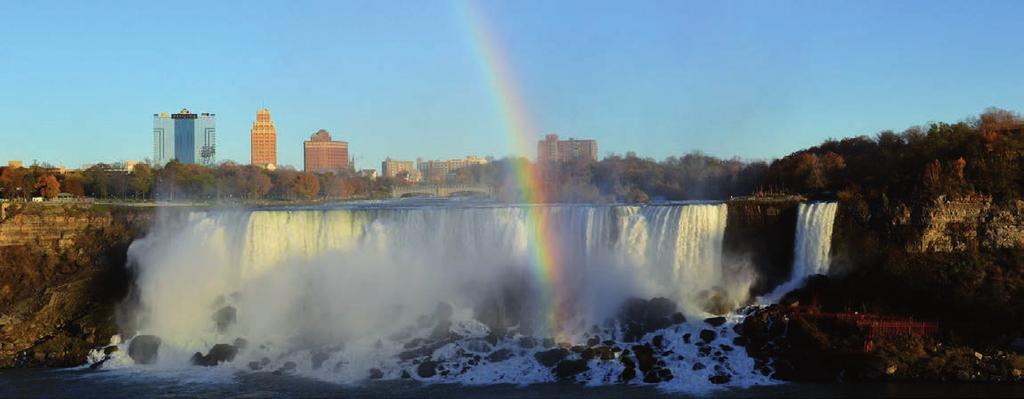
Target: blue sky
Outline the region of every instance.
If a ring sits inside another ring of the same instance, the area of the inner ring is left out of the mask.
[[[153,113],[185,108],[217,114],[219,160],[249,161],[248,133],[258,107],[268,106],[278,127],[279,162],[301,168],[302,141],[321,127],[349,143],[359,167],[377,167],[384,156],[407,159],[461,157],[469,154],[503,156],[511,154],[495,96],[488,88],[465,24],[454,1],[407,1],[5,2],[0,18],[0,158],[69,165],[151,157]],[[1024,112],[1024,2],[1016,1],[496,1],[476,2],[505,49],[535,125],[544,133],[598,139],[601,155],[631,151],[658,158],[699,150],[718,156],[771,159],[829,138],[868,134],[936,121],[956,121],[993,106]]]

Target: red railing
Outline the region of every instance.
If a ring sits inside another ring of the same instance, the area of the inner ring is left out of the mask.
[[[934,322],[921,322],[908,319],[901,319],[881,316],[876,314],[852,312],[832,313],[818,312],[812,309],[797,308],[793,312],[805,317],[816,319],[827,319],[851,322],[866,333],[864,351],[869,352],[874,349],[873,339],[882,337],[911,336],[923,336],[938,333],[938,324]]]

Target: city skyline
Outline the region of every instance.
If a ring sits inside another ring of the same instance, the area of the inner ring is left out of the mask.
[[[252,111],[261,108],[275,109],[279,164],[302,167],[302,139],[323,127],[353,144],[357,167],[373,167],[386,157],[448,159],[469,153],[494,156],[523,155],[510,142],[499,95],[488,89],[491,76],[482,70],[480,31],[489,35],[509,81],[519,91],[536,139],[546,134],[594,138],[602,143],[600,156],[631,151],[659,159],[698,150],[716,156],[771,160],[830,137],[846,137],[963,118],[991,106],[1024,111],[1024,99],[1015,92],[1024,80],[1016,71],[1024,67],[1024,30],[1014,19],[1024,8],[1020,2],[951,3],[917,2],[802,3],[790,8],[755,2],[719,4],[685,2],[624,4],[607,2],[503,2],[483,0],[402,4],[333,2],[262,2],[248,5],[187,3],[169,9],[156,4],[11,3],[9,23],[0,28],[3,37],[18,39],[1,42],[0,115],[2,119],[0,158],[73,165],[150,157],[152,141],[146,115],[178,106],[218,113],[218,159],[247,163]],[[167,44],[188,42],[197,62],[165,62]],[[167,22],[194,18],[196,30]],[[53,59],[76,59],[74,69]],[[270,23],[281,24],[272,32],[259,30]],[[970,63],[975,59],[996,59],[1000,62]],[[187,11],[202,6],[203,14]]]

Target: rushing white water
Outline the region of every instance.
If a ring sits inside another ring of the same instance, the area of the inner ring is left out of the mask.
[[[712,297],[733,307],[745,303],[751,274],[722,273],[722,247],[727,211],[726,204],[694,204],[663,206],[435,206],[386,206],[331,209],[201,212],[177,218],[163,217],[147,237],[133,244],[128,254],[137,271],[138,307],[134,320],[141,333],[158,335],[163,341],[157,367],[187,366],[191,354],[242,336],[250,343],[230,365],[244,369],[247,362],[271,357],[275,368],[291,358],[300,364],[299,373],[339,381],[365,380],[368,368],[382,368],[385,378],[398,378],[403,365],[396,357],[404,342],[393,336],[424,337],[429,333],[413,329],[442,302],[454,305],[452,333],[466,339],[486,336],[496,324],[538,337],[556,336],[577,343],[614,315],[627,296],[673,298],[684,313],[702,318]],[[527,354],[499,363],[483,363],[448,380],[471,383],[505,382],[524,383],[551,380],[551,373]],[[540,244],[551,247],[561,254],[560,284],[548,287],[551,278],[532,266],[532,254]],[[545,295],[552,290],[571,301],[560,331],[549,331],[550,306]],[[541,242],[527,225],[529,211],[543,212],[556,242]],[[433,358],[450,359],[464,349],[473,352],[473,340],[455,342],[436,351]],[[722,356],[734,356],[735,374],[752,373],[753,362],[738,351]],[[227,305],[236,310],[235,320],[219,328],[212,315]],[[317,350],[330,353],[332,367],[319,368],[306,365]],[[690,372],[690,361],[671,365],[695,380],[705,380],[712,371]],[[679,342],[685,332],[695,336],[702,328],[698,322],[674,328]],[[623,367],[616,363],[594,379],[608,380]],[[719,332],[723,343],[730,342],[728,325]],[[677,348],[679,354],[697,350]],[[677,383],[689,380],[680,374]],[[596,365],[591,374],[603,372]]]
[[[793,257],[792,272],[790,280],[778,287],[765,297],[772,302],[777,301],[788,292],[799,287],[807,277],[820,274],[825,275],[829,274],[831,242],[834,221],[838,203],[832,202],[816,202],[799,204]]]

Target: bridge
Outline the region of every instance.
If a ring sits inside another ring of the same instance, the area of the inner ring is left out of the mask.
[[[442,184],[438,185],[422,185],[395,187],[392,192],[392,198],[419,197],[448,197],[472,194],[494,196],[494,191],[493,187],[483,184]]]

